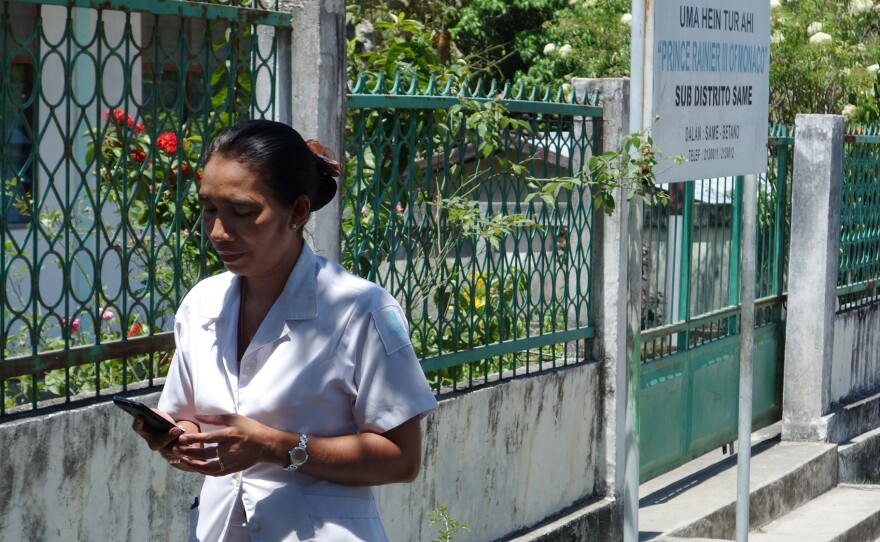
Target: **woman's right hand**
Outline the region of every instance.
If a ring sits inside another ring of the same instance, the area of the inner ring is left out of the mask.
[[[157,433],[145,425],[143,416],[136,416],[131,428],[146,441],[149,447],[160,454],[173,465],[179,467],[179,455],[172,450],[177,443],[178,437],[185,432],[184,426],[178,423],[167,414],[157,409],[152,409],[158,414],[176,425],[164,433]]]

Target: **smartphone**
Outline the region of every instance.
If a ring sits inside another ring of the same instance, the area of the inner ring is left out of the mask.
[[[113,397],[114,404],[135,417],[140,416],[145,420],[145,425],[154,432],[161,433],[165,433],[175,426],[174,424],[159,415],[146,405],[133,399],[122,397],[117,395]]]

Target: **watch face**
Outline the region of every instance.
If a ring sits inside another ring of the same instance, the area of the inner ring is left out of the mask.
[[[301,448],[297,447],[290,452],[291,463],[293,464],[300,465],[305,462],[308,456],[306,450]]]

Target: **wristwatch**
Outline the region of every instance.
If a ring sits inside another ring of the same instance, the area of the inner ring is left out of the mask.
[[[295,471],[307,461],[308,457],[307,446],[308,442],[308,438],[306,434],[300,432],[299,444],[288,452],[290,460],[290,464],[286,467],[283,468],[288,471]]]

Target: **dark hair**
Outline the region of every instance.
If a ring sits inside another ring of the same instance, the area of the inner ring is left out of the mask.
[[[268,120],[259,119],[241,122],[223,131],[210,143],[205,154],[205,164],[215,155],[239,162],[253,171],[277,201],[284,207],[290,207],[299,196],[305,195],[309,197],[311,211],[317,210],[329,203],[337,191],[336,180],[321,167],[321,158],[314,153],[296,130],[284,123]]]

